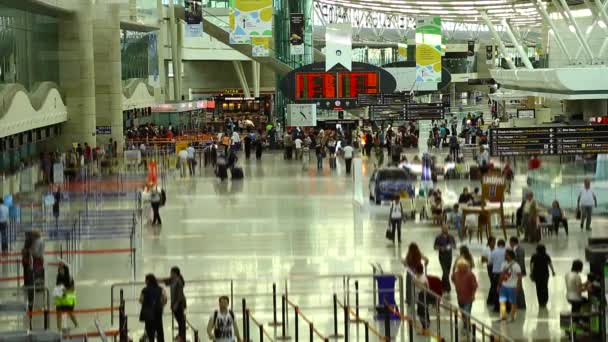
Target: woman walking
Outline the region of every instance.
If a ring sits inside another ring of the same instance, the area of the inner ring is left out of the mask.
[[[165,285],[170,288],[171,300],[171,309],[178,326],[177,342],[186,342],[186,317],[185,319],[186,299],[184,293],[185,282],[180,270],[177,266],[171,267],[170,278],[164,280]]]
[[[413,278],[412,275],[416,273],[418,266],[422,267],[424,262],[424,266],[428,265],[429,260],[426,256],[422,255],[421,251],[416,243],[411,243],[408,248],[408,251],[406,256],[402,263],[405,267],[406,271],[406,299],[407,303],[411,305],[413,303],[412,282]]]
[[[164,306],[167,302],[167,297],[165,291],[160,287],[156,277],[152,273],[145,276],[145,286],[140,295],[139,302],[141,303],[140,322],[145,322],[145,330],[148,341],[152,342],[156,341],[160,342],[164,342],[164,337],[162,315]]]
[[[63,315],[67,314],[73,323],[75,327],[78,327],[78,323],[73,311],[76,303],[76,297],[74,281],[70,274],[68,266],[62,262],[58,267],[57,277],[56,278],[55,299],[57,322],[57,328],[60,333],[63,327],[62,328]]]
[[[403,217],[403,208],[401,204],[399,196],[395,196],[391,204],[390,210],[389,223],[392,233],[392,238],[393,244],[396,236],[398,243],[401,243],[401,225]]]
[[[551,270],[551,275],[555,277],[555,273],[550,256],[546,252],[546,248],[543,244],[539,244],[536,249],[536,253],[531,258],[530,262],[531,274],[531,278],[535,283],[538,302],[540,308],[545,308],[549,298],[548,290],[549,270]]]

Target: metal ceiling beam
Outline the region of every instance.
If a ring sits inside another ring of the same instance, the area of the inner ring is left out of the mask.
[[[529,59],[526,53],[523,49],[515,35],[512,30],[509,23],[506,19],[503,19],[502,22],[503,27],[504,27],[506,32],[510,39],[513,43],[522,60],[522,61],[526,68],[531,70],[534,69],[532,64]]]
[[[561,37],[561,36],[549,14],[543,5],[541,0],[536,0],[534,3],[538,11],[550,27],[553,33],[557,43],[560,48],[564,54],[567,58],[570,64],[574,64],[574,60],[570,54],[568,49]]]
[[[590,60],[591,65],[595,62],[595,58],[588,43],[583,35],[582,31],[576,20],[572,14],[570,10],[569,6],[565,0],[552,0],[555,4],[557,9],[559,10],[558,1],[562,5],[567,15],[568,20],[575,29],[575,34],[580,43],[583,47]]]
[[[516,69],[516,66],[506,52],[506,49],[504,44],[501,38],[495,28],[493,24],[485,11],[480,11],[480,14],[482,18],[486,24],[488,28],[496,40],[497,40],[498,46],[510,69]]]

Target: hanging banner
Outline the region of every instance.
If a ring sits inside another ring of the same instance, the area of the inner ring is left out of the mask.
[[[417,82],[441,82],[442,69],[441,60],[441,50],[442,40],[441,21],[441,17],[420,18],[417,22],[415,38],[416,38],[416,70],[417,74],[416,79]]]
[[[255,57],[266,57],[270,56],[270,37],[252,37],[251,39],[252,51],[252,56]]]
[[[349,71],[352,69],[352,27],[350,23],[333,23],[326,26],[325,40],[326,38],[326,66],[325,70],[328,71],[338,64],[340,64]]]
[[[272,0],[234,0],[234,7],[232,8],[231,23],[232,33],[236,36],[259,37],[272,37],[272,31],[273,27],[272,23],[273,13]]]
[[[185,0],[184,4],[185,18],[186,26],[184,35],[188,38],[201,37],[203,32],[202,27],[202,5],[200,0]]]
[[[304,13],[291,13],[290,16],[290,55],[304,55]]]
[[[489,45],[487,45],[486,48],[486,64],[491,65],[494,63],[494,57],[493,46]]]
[[[467,59],[469,62],[473,62],[474,61],[475,51],[475,41],[471,40],[469,40],[467,44]]]
[[[150,86],[156,87],[160,86],[159,74],[158,55],[158,36],[157,32],[150,32],[148,36],[149,39],[148,44],[148,81]]]
[[[403,61],[407,61],[407,44],[402,43],[398,43],[398,53],[397,57],[399,62]]]

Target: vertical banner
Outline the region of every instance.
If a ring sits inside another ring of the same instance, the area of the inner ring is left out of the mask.
[[[158,55],[158,36],[157,32],[150,32],[148,36],[148,78],[149,84],[154,87],[160,86],[159,74]]]
[[[475,51],[475,41],[471,40],[470,39],[467,43],[467,59],[469,62],[473,62],[474,61]]]
[[[415,38],[416,38],[416,82],[441,82],[442,65],[441,64],[441,50],[442,40],[441,21],[441,17],[429,17],[419,19],[417,22]]]
[[[491,45],[487,45],[486,48],[486,64],[488,65],[492,65],[494,62],[494,57],[493,46]]]
[[[234,0],[234,5],[231,16],[231,25],[233,36],[260,37],[272,37],[273,0]]]
[[[290,55],[304,55],[304,13],[291,13],[290,16]]]
[[[184,35],[188,38],[201,37],[203,32],[202,27],[202,2],[199,0],[185,0],[184,5],[186,27]]]
[[[407,61],[407,44],[402,43],[398,43],[398,50],[397,61],[401,62],[402,61]]]
[[[348,70],[352,70],[352,27],[350,23],[335,23],[326,25],[326,31],[325,35],[326,41],[326,66],[325,70],[328,71],[338,64],[340,64]]]
[[[270,37],[252,37],[251,39],[252,51],[252,56],[255,57],[266,57],[270,56]]]

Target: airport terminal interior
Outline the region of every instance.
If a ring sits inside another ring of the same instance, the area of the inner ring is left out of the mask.
[[[608,329],[608,0],[0,0],[0,341],[176,341],[180,342],[305,341],[607,341]]]

